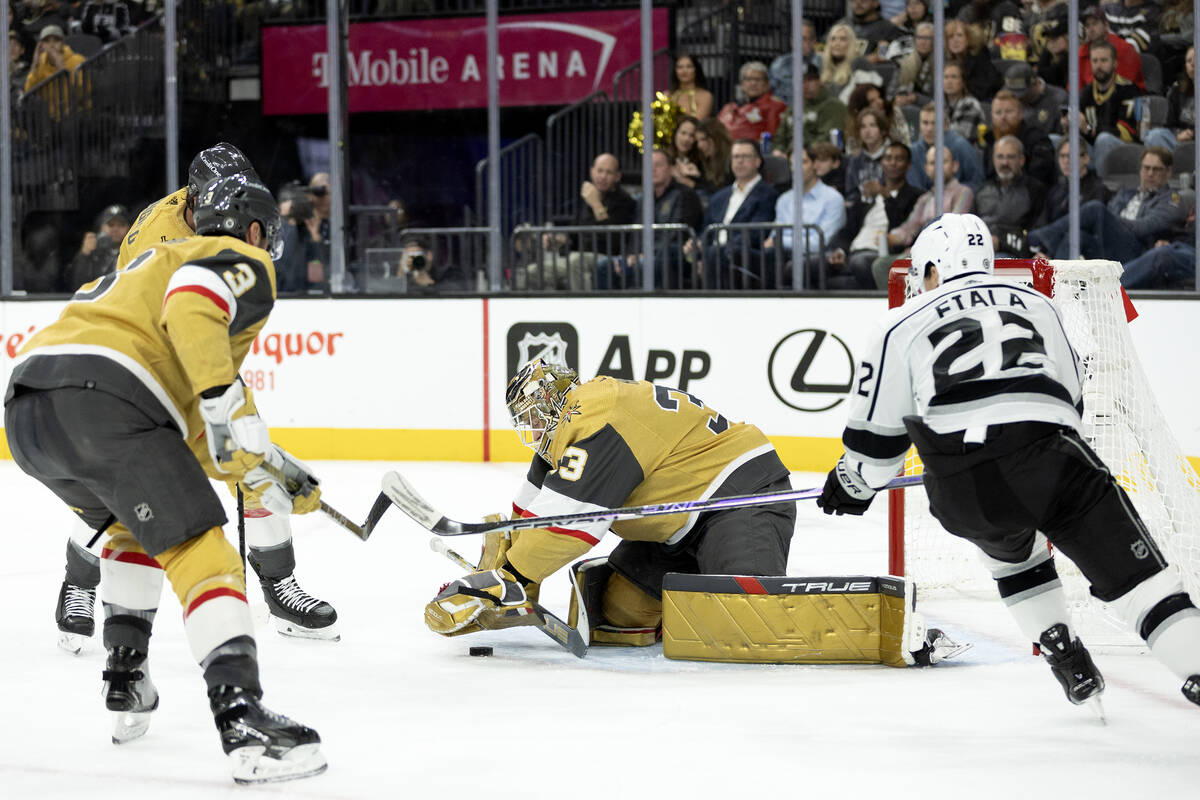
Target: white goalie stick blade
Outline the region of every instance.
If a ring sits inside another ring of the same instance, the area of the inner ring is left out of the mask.
[[[732,496],[535,517],[522,518],[483,523],[470,523],[450,519],[430,504],[398,472],[392,471],[384,475],[381,481],[381,490],[395,505],[428,530],[440,536],[460,536],[500,530],[523,530],[555,526],[564,527],[594,522],[607,522],[651,516],[728,509],[818,498],[824,487],[800,490]],[[921,475],[897,477],[880,491],[907,487],[921,482]]]
[[[528,616],[530,621],[519,624],[536,625],[540,630],[569,652],[579,658],[585,657],[588,649],[588,636],[575,629],[537,603],[529,600],[532,611]],[[467,570],[475,571],[477,567],[443,542],[440,538],[434,537],[430,542],[430,548]],[[523,613],[524,609],[513,608],[513,613]]]

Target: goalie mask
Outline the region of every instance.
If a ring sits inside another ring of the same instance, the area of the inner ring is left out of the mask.
[[[506,401],[515,429],[523,444],[529,447],[538,455],[544,458],[549,450],[553,435],[561,418],[568,392],[579,384],[578,373],[566,366],[548,363],[539,357],[525,364],[509,383],[506,394]]]
[[[906,296],[911,298],[925,291],[924,283],[930,266],[936,267],[939,275],[939,285],[954,277],[969,273],[991,273],[994,265],[994,251],[991,234],[983,221],[975,215],[947,213],[921,231],[911,249],[911,262],[906,280]]]

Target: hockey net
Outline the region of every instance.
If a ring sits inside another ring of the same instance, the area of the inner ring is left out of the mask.
[[[1194,599],[1200,596],[1200,480],[1174,438],[1150,388],[1127,328],[1126,300],[1120,286],[1121,265],[1111,261],[1060,261],[997,259],[995,274],[1022,282],[1051,297],[1063,316],[1066,332],[1082,363],[1084,402],[1083,435],[1128,494],[1167,559],[1182,572],[1185,585]],[[920,486],[889,492],[889,572],[911,578],[925,596],[954,593],[995,598],[995,585],[973,545],[947,533],[930,515],[924,489]],[[1075,629],[1097,644],[1115,646],[1139,642],[1089,594],[1087,581],[1061,553],[1055,559],[1065,587]],[[889,307],[905,302],[907,259],[894,263],[889,278]],[[904,474],[919,474],[922,468],[914,450],[909,450]]]

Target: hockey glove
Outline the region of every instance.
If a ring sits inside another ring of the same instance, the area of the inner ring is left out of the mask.
[[[531,613],[531,605],[524,587],[506,570],[495,569],[473,573],[450,583],[425,607],[425,622],[433,632],[446,636],[460,635],[486,629],[497,629],[536,623],[536,618]]]
[[[477,569],[481,571],[495,569],[506,566],[508,562],[508,552],[521,535],[521,531],[492,531],[484,535],[483,551]],[[528,583],[525,588],[528,597],[532,602],[537,602],[539,593],[540,583]],[[507,518],[502,514],[496,513],[484,516],[484,522],[499,522]]]
[[[248,471],[241,482],[248,505],[257,504],[274,514],[304,514],[320,509],[321,493],[318,481],[308,466],[276,445],[271,444],[266,453],[262,464]],[[275,474],[266,469],[269,464]]]
[[[817,500],[817,505],[827,514],[845,514],[864,515],[877,491],[866,484],[861,475],[847,466],[843,456],[829,474],[822,493]]]
[[[205,423],[205,434],[210,455],[217,470],[239,478],[261,463],[270,444],[268,428],[257,412],[251,391],[239,378],[227,387],[216,387],[203,393],[199,405],[199,411]]]

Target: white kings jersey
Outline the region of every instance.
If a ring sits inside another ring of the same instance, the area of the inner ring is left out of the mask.
[[[1032,288],[982,272],[961,274],[889,311],[877,324],[868,350],[857,371],[851,391],[848,422],[842,438],[850,468],[857,468],[870,487],[881,487],[897,475],[910,443],[903,418],[916,414],[930,428],[941,435],[963,431],[965,441],[984,441],[987,425],[1033,421],[1059,424],[1076,429],[1081,425],[1082,393],[1078,360],[1068,340],[1057,309],[1048,298]]]

